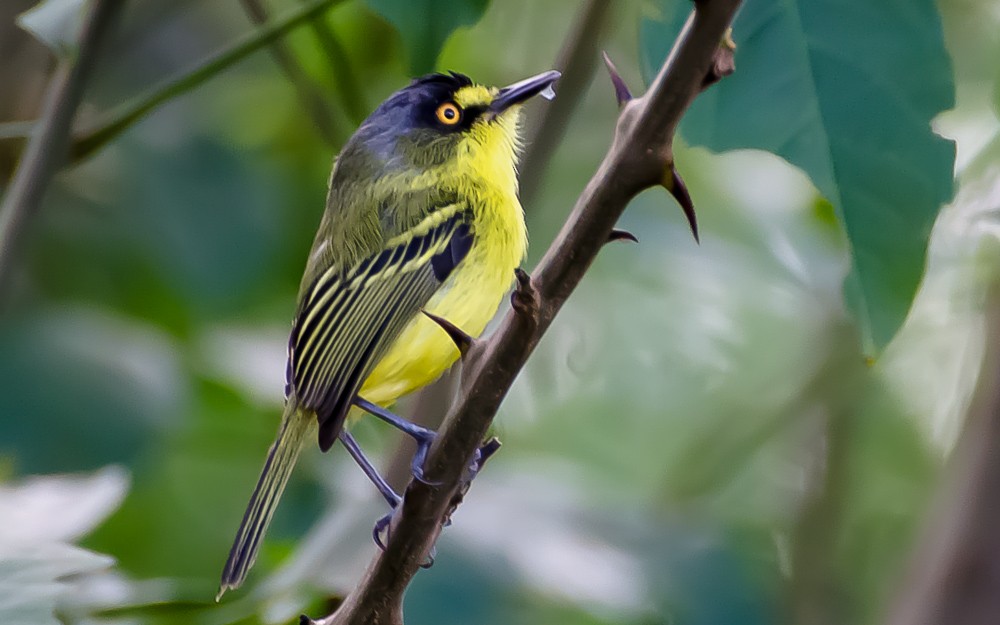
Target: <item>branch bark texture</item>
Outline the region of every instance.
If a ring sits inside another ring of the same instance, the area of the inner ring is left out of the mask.
[[[948,472],[932,504],[934,513],[918,542],[920,546],[900,586],[901,590],[886,621],[890,625],[992,625],[1000,621],[1000,513],[1000,285],[993,283],[988,303],[986,351],[977,387],[964,430],[952,454]]]
[[[49,83],[39,121],[14,173],[12,181],[0,207],[0,285],[7,284],[20,235],[26,222],[39,208],[51,178],[67,157],[72,122],[83,95],[85,85],[95,65],[98,49],[124,5],[124,0],[93,0],[83,20],[76,54],[60,60]]]
[[[551,322],[609,238],[615,224],[631,199],[644,189],[660,185],[673,163],[671,143],[681,116],[701,90],[720,50],[720,44],[740,4],[740,0],[700,0],[647,94],[629,101],[622,109],[611,148],[576,203],[570,217],[540,263],[531,281],[520,277],[511,310],[489,340],[475,342],[463,359],[463,373],[458,400],[449,411],[427,464],[427,479],[436,486],[411,481],[391,529],[385,550],[376,555],[357,587],[334,614],[315,622],[303,616],[302,623],[324,625],[402,625],[402,594],[431,551],[441,528],[463,496],[467,472],[507,391]]]

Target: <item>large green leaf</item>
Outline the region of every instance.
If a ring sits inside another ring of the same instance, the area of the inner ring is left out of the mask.
[[[432,71],[440,51],[450,34],[459,27],[472,25],[481,18],[490,0],[366,0],[369,6],[388,20],[399,31],[408,52],[411,71],[415,74],[422,74]]]
[[[878,350],[891,339],[904,319],[922,275],[929,232],[939,209],[953,194],[954,144],[932,133],[930,122],[936,114],[954,105],[954,86],[950,62],[944,47],[940,20],[933,0],[747,0],[734,25],[737,72],[698,97],[680,128],[686,140],[718,151],[752,147],[773,152],[806,172],[835,209],[850,242],[852,269],[845,288],[847,299],[860,324],[868,351]],[[647,78],[660,66],[691,7],[680,0],[649,0],[641,26],[641,54]]]

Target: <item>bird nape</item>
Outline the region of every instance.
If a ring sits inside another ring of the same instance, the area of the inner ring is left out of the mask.
[[[384,101],[359,127],[338,155],[332,171],[326,205],[303,275],[288,350],[285,406],[279,430],[244,515],[222,576],[219,595],[243,584],[295,463],[307,439],[315,433],[324,452],[339,439],[394,510],[402,499],[377,472],[344,426],[365,412],[398,427],[418,442],[411,469],[415,478],[423,481],[423,466],[436,433],[409,422],[385,409],[403,396],[437,379],[461,355],[449,327],[474,338],[480,335],[510,288],[527,248],[526,226],[517,194],[518,123],[521,104],[536,95],[550,97],[559,73],[551,70],[503,88],[482,86],[461,74],[433,74],[419,78]],[[375,524],[376,542],[392,513]]]

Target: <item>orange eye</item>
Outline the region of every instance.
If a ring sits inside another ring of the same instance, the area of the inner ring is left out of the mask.
[[[436,117],[439,122],[445,125],[456,125],[461,119],[461,110],[454,102],[447,102],[440,105],[436,111]]]

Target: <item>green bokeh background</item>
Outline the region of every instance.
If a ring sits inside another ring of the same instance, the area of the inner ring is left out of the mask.
[[[807,176],[774,155],[750,150],[716,154],[679,143],[675,155],[698,209],[702,243],[695,244],[673,199],[660,189],[634,200],[620,223],[642,243],[608,245],[557,319],[504,403],[495,428],[505,446],[480,477],[440,541],[436,566],[418,574],[405,599],[408,623],[746,624],[785,623],[812,606],[845,623],[877,622],[898,582],[938,476],[962,424],[982,354],[981,298],[989,278],[997,210],[995,90],[998,18],[983,2],[940,0],[939,7],[957,84],[957,107],[935,120],[935,130],[958,141],[958,197],[941,214],[932,233],[927,273],[906,324],[873,365],[866,364],[860,331],[845,307],[841,286],[850,266],[846,241]],[[218,575],[280,415],[286,339],[301,271],[322,209],[334,146],[322,140],[287,78],[264,51],[161,107],[90,159],[59,174],[21,242],[22,258],[0,310],[0,478],[0,580],[20,580],[0,595],[0,612],[28,596],[23,624],[47,623],[53,601],[67,624],[292,623],[302,611],[318,617],[351,588],[372,555],[371,524],[384,512],[376,494],[342,451],[304,454],[246,589],[214,604]],[[459,28],[447,38],[389,2],[342,2],[324,17],[347,60],[334,68],[308,26],[286,40],[326,96],[343,137],[378,102],[426,67],[462,71],[485,83],[504,84],[551,67],[582,3],[570,0],[469,2],[460,12],[448,2],[421,2],[426,18]],[[131,2],[80,109],[83,122],[222,47],[251,27],[237,2]],[[607,79],[598,73],[579,103],[537,195],[527,206],[533,266],[555,234],[611,141],[617,110]],[[32,119],[48,63],[43,47],[24,36],[21,53],[0,60],[0,71],[19,87],[0,98],[7,119]],[[641,87],[639,25],[646,6],[622,1],[611,9],[606,48],[630,85]],[[356,433],[382,466],[390,466],[398,438],[381,424],[362,422]],[[113,567],[65,545],[76,544],[114,559]],[[15,148],[1,145],[6,180]],[[526,112],[530,124],[546,103],[533,101]],[[295,2],[272,2],[276,14]],[[434,41],[445,42],[435,62]]]

